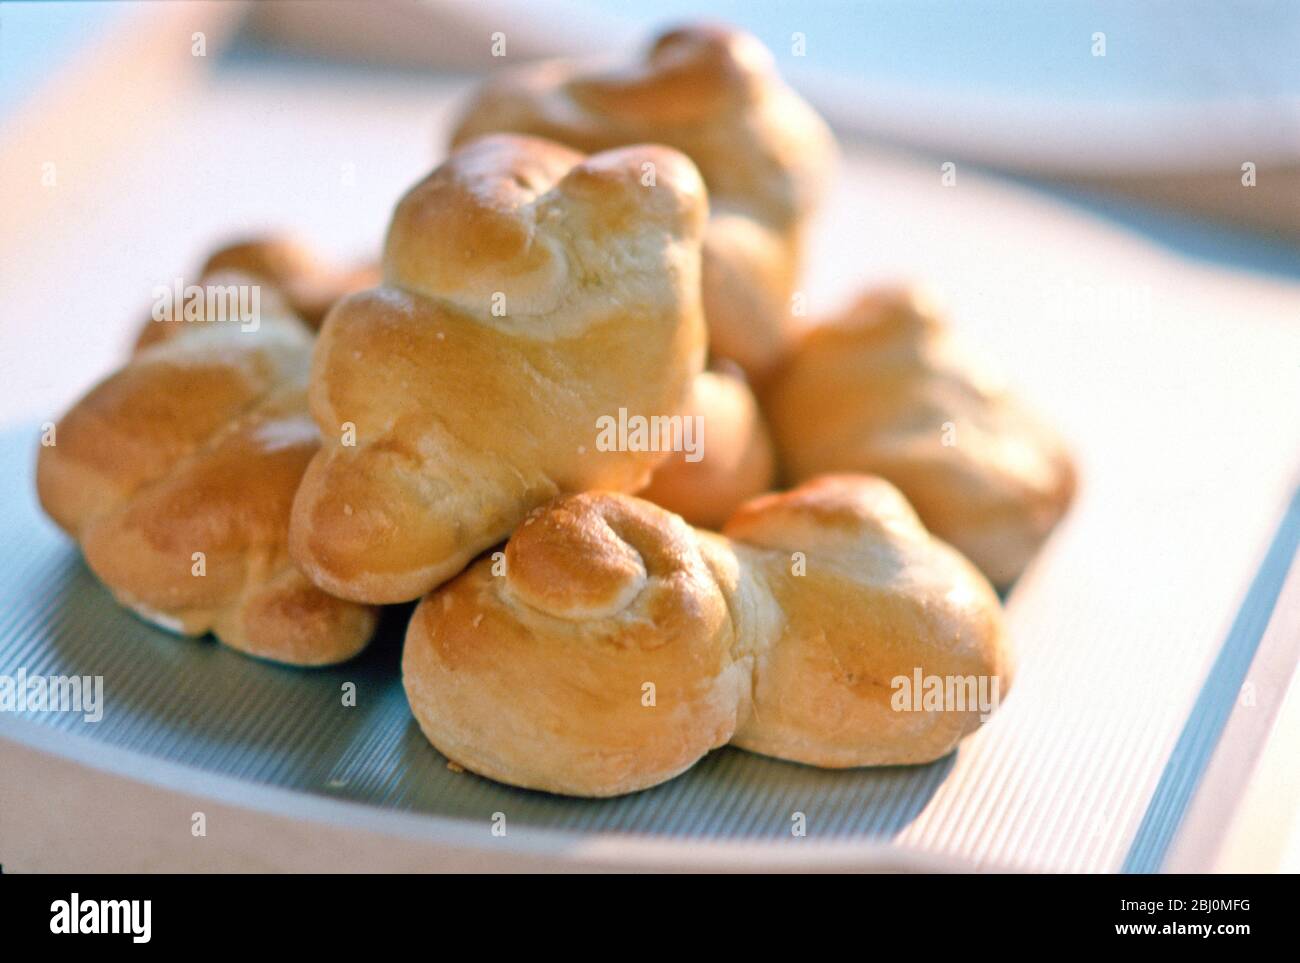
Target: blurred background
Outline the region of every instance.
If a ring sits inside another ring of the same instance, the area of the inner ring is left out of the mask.
[[[1054,642],[1132,639],[1116,649],[1135,654],[1154,636],[1186,633],[1187,666],[1162,677],[1170,707],[1152,753],[1174,751],[1180,724],[1229,628],[1295,482],[1300,404],[1300,2],[1208,2],[725,0],[413,0],[226,2],[0,4],[0,281],[0,424],[49,419],[120,359],[155,286],[192,274],[215,246],[248,233],[291,230],[339,261],[375,258],[395,199],[444,156],[447,128],[467,90],[486,73],[535,57],[631,51],[677,19],[719,19],[750,29],[771,49],[783,74],[831,120],[846,151],[838,188],[813,237],[807,282],[813,313],[831,310],[865,283],[903,276],[924,279],[1026,395],[1077,442],[1088,486],[1050,567],[1012,603],[1018,630]],[[1286,706],[1271,706],[1250,785],[1238,787],[1249,815],[1224,842],[1222,869],[1299,868],[1300,704],[1294,684]],[[1136,806],[1122,791],[1096,784],[1074,806]],[[1127,588],[1098,606],[1088,592],[1105,576]],[[946,163],[957,165],[955,191],[939,180]],[[1107,866],[1107,836],[1088,865]],[[508,56],[491,55],[499,32]]]
[[[121,254],[120,270],[97,285],[106,310],[122,313],[150,284],[122,272],[148,264],[149,278],[190,272],[220,240],[264,229],[293,229],[343,258],[374,256],[393,199],[442,153],[441,128],[474,78],[526,58],[632,50],[657,27],[687,17],[726,20],[755,32],[772,50],[783,73],[833,122],[843,142],[936,171],[942,163],[1044,196],[1130,231],[1178,255],[1275,278],[1300,279],[1300,5],[1289,0],[1134,4],[1110,0],[1022,3],[985,0],[815,0],[663,0],[654,4],[616,0],[349,0],[191,3],[0,3],[0,157],[7,281],[34,281],[78,249]],[[73,345],[65,363],[89,374],[111,336],[106,331]],[[42,405],[68,396],[42,394],[42,374],[21,368],[11,397]],[[37,300],[10,302],[21,314],[50,309],[49,284],[24,284]],[[492,57],[491,37],[506,37],[507,58]],[[129,196],[129,212],[118,218],[103,209]],[[88,237],[93,222],[111,226],[110,238]],[[295,171],[287,180],[265,176],[279,164]]]
[[[555,0],[539,5],[516,0],[286,0],[248,5],[236,2],[181,3],[184,13],[142,15],[128,3],[4,3],[2,50],[5,83],[0,103],[6,125],[45,82],[84,59],[92,42],[115,32],[132,34],[143,55],[133,69],[154,71],[170,54],[147,43],[167,36],[166,20],[180,16],[209,35],[210,49],[189,66],[238,71],[272,67],[301,70],[345,64],[463,78],[495,67],[485,36],[505,34],[510,60],[574,53],[604,53],[634,45],[655,26],[685,18],[716,18],[750,29],[774,52],[782,70],[845,134],[906,146],[1017,175],[1126,195],[1300,241],[1300,6],[1289,0],[1191,0],[1134,4],[1111,0],[1050,0],[1042,3],[936,0],[663,0],[652,5],[630,0]],[[1255,163],[1258,189],[1245,196],[1218,173]],[[151,91],[160,101],[175,94],[171,83]],[[101,99],[112,96],[113,87],[95,86]],[[1297,265],[1294,250],[1278,264]],[[132,82],[118,70],[116,83]]]

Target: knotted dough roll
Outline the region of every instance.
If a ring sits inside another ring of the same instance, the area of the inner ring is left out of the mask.
[[[313,336],[272,290],[267,290],[257,319],[206,319],[176,327],[167,340],[137,352],[123,368],[100,383],[69,410],[40,449],[37,466],[37,489],[45,512],[79,542],[89,567],[122,604],[165,629],[194,636],[211,631],[225,644],[253,656],[296,665],[322,665],[346,660],[365,647],[376,625],[375,611],[328,595],[308,581],[289,559],[287,540],[290,509],[302,473],[320,442],[307,410],[307,381]],[[215,274],[224,287],[261,283],[248,275]]]
[[[663,33],[638,62],[608,67],[600,63],[555,61],[511,69],[487,83],[468,104],[452,138],[456,145],[490,132],[516,132],[546,137],[588,152],[643,142],[663,143],[683,152],[698,164],[709,190],[712,215],[704,246],[703,297],[712,353],[738,362],[753,379],[761,380],[779,359],[793,334],[792,298],[798,277],[805,226],[828,181],[835,154],[833,136],[815,111],[779,79],[770,53],[750,34],[722,27],[694,26]]]
[[[328,315],[315,353],[310,408],[326,442],[307,470],[293,509],[290,548],[315,583],[340,596],[374,603],[413,599],[459,572],[479,552],[505,538],[529,510],[560,492],[591,489],[634,490],[643,486],[664,452],[601,446],[599,421],[625,414],[646,419],[678,413],[703,362],[704,333],[699,300],[699,245],[708,211],[705,191],[695,167],[682,155],[663,147],[634,147],[586,157],[548,141],[505,135],[480,139],[460,150],[401,199],[386,242],[384,286],[346,298]]]
[[[255,283],[274,296],[313,330],[319,328],[328,309],[341,297],[379,282],[378,267],[366,265],[342,268],[328,264],[305,243],[289,236],[269,235],[235,242],[219,248],[205,262],[194,286],[195,292],[222,283],[222,278],[233,278],[232,283]],[[170,339],[195,320],[186,318],[187,313],[202,320],[203,308],[186,297],[166,311],[161,311],[143,325],[136,342],[136,350]]]
[[[1010,684],[1010,661],[999,601],[987,581],[957,552],[929,535],[899,492],[880,478],[832,476],[749,502],[732,517],[721,535],[693,529],[677,516],[632,496],[594,492],[562,497],[532,512],[512,536],[502,558],[486,558],[421,601],[409,626],[403,659],[404,682],[414,714],[427,737],[446,756],[476,773],[519,786],[578,796],[611,796],[655,785],[683,772],[711,749],[726,744],[823,768],[918,763],[940,758],[977,726]],[[951,691],[979,689],[991,700],[918,704],[899,681],[921,679],[955,680]]]
[[[1000,380],[960,349],[931,305],[913,290],[883,289],[863,294],[845,313],[809,330],[762,398],[788,481],[796,482],[830,471],[877,473],[898,486],[930,529],[969,557],[995,584],[1006,585],[1016,579],[1068,507],[1075,488],[1075,469],[1063,441],[1002,387]]]

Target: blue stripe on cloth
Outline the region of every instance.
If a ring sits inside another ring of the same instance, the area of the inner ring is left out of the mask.
[[[1295,493],[1196,701],[1163,772],[1123,865],[1124,873],[1149,873],[1159,871],[1236,702],[1241,687],[1273,612],[1300,541],[1300,487]]]

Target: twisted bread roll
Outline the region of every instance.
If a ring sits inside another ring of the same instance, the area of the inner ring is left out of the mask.
[[[381,272],[377,264],[362,264],[342,267],[328,263],[306,244],[292,237],[273,235],[253,238],[227,245],[213,254],[204,266],[203,273],[237,271],[255,276],[283,292],[292,310],[314,330],[318,330],[330,308],[344,296],[373,286],[381,282]]]
[[[292,495],[320,440],[307,412],[306,385],[312,341],[310,332],[271,295],[255,331],[230,322],[185,324],[164,343],[139,351],[127,365],[91,390],[56,425],[53,445],[41,448],[37,465],[38,494],[48,516],[79,541],[88,565],[124,606],[168,630],[196,636],[211,631],[224,643],[250,655],[296,665],[321,665],[345,660],[363,649],[376,627],[374,610],[331,597],[310,583],[290,562],[286,545]],[[224,274],[222,283],[257,283],[248,276]]]
[[[752,500],[733,516],[721,536],[691,528],[676,516],[634,497],[591,492],[558,499],[530,514],[505,549],[504,574],[492,559],[484,559],[420,602],[409,626],[403,659],[404,682],[414,714],[429,740],[449,758],[480,774],[515,785],[578,796],[611,796],[652,786],[683,772],[711,749],[727,743],[775,757],[826,767],[920,763],[939,758],[981,723],[981,709],[968,702],[965,712],[899,703],[899,678],[985,679],[985,691],[1004,694],[1011,670],[999,603],[989,584],[962,556],[928,535],[899,492],[883,480],[860,475],[820,478],[793,491]]]
[[[683,416],[684,434],[697,449],[675,451],[656,468],[649,485],[638,493],[640,497],[682,516],[688,523],[717,530],[742,502],[768,490],[774,482],[776,468],[771,439],[752,392],[739,372],[720,366],[715,370],[705,371],[696,378]]]
[[[998,586],[1014,581],[1066,510],[1076,488],[1073,464],[1063,442],[958,348],[932,308],[912,290],[886,289],[864,294],[842,315],[809,331],[762,399],[784,467],[792,483],[833,470],[878,473],[898,486],[931,530],[967,556]]]
[[[479,552],[506,537],[529,510],[559,492],[589,489],[633,490],[644,485],[662,451],[600,451],[597,420],[626,413],[646,419],[679,411],[702,364],[704,332],[699,304],[699,244],[708,210],[704,188],[692,163],[667,147],[635,147],[588,157],[534,138],[502,136],[481,139],[459,151],[402,199],[394,215],[385,250],[386,284],[341,301],[325,320],[313,363],[310,407],[327,442],[308,468],[294,505],[290,549],[312,580],[335,595],[373,603],[414,598],[455,574]],[[355,445],[347,445],[346,426],[355,427]]]
[[[215,251],[202,266],[196,287],[209,287],[215,284],[253,281],[272,293],[284,307],[303,320],[314,330],[319,328],[328,309],[342,296],[379,283],[379,270],[372,265],[342,269],[326,264],[309,246],[293,238],[271,235],[232,243]],[[169,339],[185,328],[187,311],[202,320],[202,309],[198,304],[181,303],[161,317],[152,317],[142,327],[134,347],[139,350]]]
[[[590,63],[551,62],[514,69],[486,85],[468,105],[452,138],[457,145],[489,132],[516,132],[546,137],[588,152],[643,142],[663,143],[682,151],[698,164],[709,190],[712,216],[704,246],[703,297],[712,353],[737,361],[753,379],[762,379],[782,355],[792,334],[791,298],[797,280],[804,227],[827,182],[835,151],[832,135],[813,109],[779,79],[769,52],[750,34],[718,27],[693,27],[666,32],[655,41],[642,62],[608,71]]]

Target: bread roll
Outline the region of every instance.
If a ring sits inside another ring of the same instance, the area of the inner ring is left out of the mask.
[[[264,297],[271,288],[277,298],[313,330],[318,329],[332,304],[345,295],[378,283],[380,276],[377,266],[369,265],[339,268],[327,264],[306,244],[290,237],[272,235],[235,242],[218,249],[207,259],[195,283],[195,287],[207,287],[233,274],[246,281],[250,279],[264,288]],[[182,304],[159,317],[152,317],[143,325],[136,342],[137,351],[175,336],[187,323],[185,316],[186,304]],[[201,312],[191,305],[190,312],[201,316]]]
[[[41,447],[37,465],[38,494],[46,513],[81,544],[88,566],[124,605],[163,628],[192,636],[213,632],[224,643],[247,654],[293,665],[320,665],[342,661],[362,650],[373,633],[377,615],[372,609],[331,597],[313,585],[292,565],[287,548],[289,512],[302,473],[320,442],[307,410],[306,386],[312,335],[274,296],[267,296],[255,326],[210,318],[177,327],[168,340],[137,352],[128,364],[87,393],[56,425],[51,445]],[[259,283],[252,277],[227,273],[216,276],[230,285]]]
[[[396,209],[386,242],[384,286],[345,298],[328,315],[314,356],[310,407],[326,443],[308,468],[294,505],[290,549],[309,577],[332,594],[373,603],[412,600],[457,573],[478,553],[506,537],[530,509],[561,492],[590,489],[635,490],[644,486],[663,451],[600,446],[599,423],[622,414],[647,419],[679,412],[704,359],[704,332],[699,299],[699,248],[708,210],[704,187],[694,166],[683,155],[664,147],[634,147],[587,157],[545,140],[505,135],[481,139],[460,150],[405,196]]]
[[[829,768],[928,762],[949,752],[1008,691],[1010,663],[1000,605],[989,583],[956,551],[928,535],[898,490],[876,477],[840,476],[820,478],[790,492],[761,497],[742,506],[719,535],[692,528],[675,515],[632,496],[595,492],[562,497],[533,512],[513,534],[501,560],[486,558],[420,602],[409,626],[403,658],[404,682],[413,711],[425,735],[447,757],[478,774],[519,786],[578,796],[612,796],[656,785],[688,769],[708,751],[726,743],[780,758]],[[903,691],[918,676],[973,684],[990,697],[985,703],[950,701],[923,707]]]
[[[960,350],[934,309],[916,292],[905,289],[883,289],[863,294],[846,312],[810,330],[762,398],[783,466],[792,484],[828,471],[877,473],[900,487],[929,529],[964,553],[997,585],[1006,586],[1016,579],[1068,507],[1075,488],[1075,470],[1064,442],[1004,389],[996,377]]]
[[[754,395],[738,370],[725,365],[698,375],[683,415],[683,435],[696,450],[675,450],[656,469],[648,486],[638,496],[682,516],[688,523],[718,530],[742,502],[768,490],[774,484],[776,467],[771,440]]]
[[[708,186],[713,213],[704,245],[703,298],[713,354],[737,361],[752,379],[761,380],[780,359],[792,335],[791,302],[797,280],[805,225],[823,192],[836,153],[832,134],[813,109],[779,79],[770,53],[752,35],[726,28],[697,26],[669,31],[658,37],[642,60],[622,66],[555,61],[512,69],[493,79],[471,99],[452,137],[455,145],[492,132],[517,132],[550,138],[588,152],[644,142],[665,143],[696,161]]]

